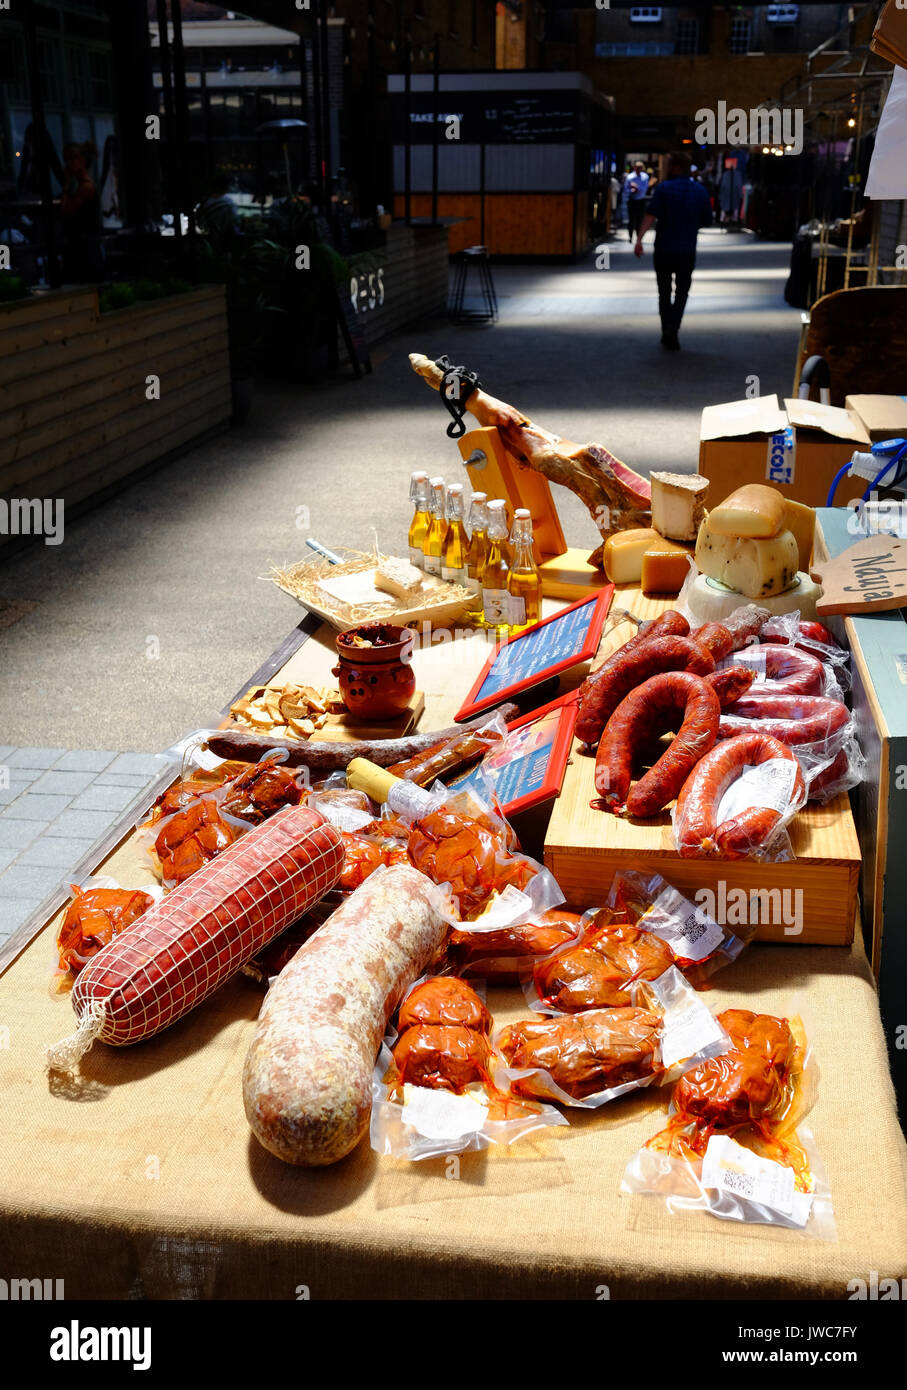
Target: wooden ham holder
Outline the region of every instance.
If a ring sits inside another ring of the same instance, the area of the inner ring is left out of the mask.
[[[495,426],[472,429],[457,440],[474,491],[484,491],[490,500],[499,496],[507,501],[510,517],[517,507],[527,508],[531,513],[533,525],[533,554],[540,573],[543,596],[578,600],[608,584],[606,575],[588,562],[586,550],[567,546],[548,480],[539,472],[520,463],[507,451]]]

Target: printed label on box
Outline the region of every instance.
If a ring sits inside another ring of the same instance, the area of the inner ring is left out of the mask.
[[[767,448],[766,471],[766,479],[768,483],[779,484],[793,484],[795,477],[795,463],[796,449],[795,432],[793,426],[788,426],[785,430],[777,432],[769,437]]]

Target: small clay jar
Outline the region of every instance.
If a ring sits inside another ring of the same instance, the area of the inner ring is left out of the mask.
[[[340,659],[332,674],[338,677],[343,701],[350,713],[363,721],[392,719],[408,707],[415,692],[415,676],[410,663],[415,634],[411,630],[390,624],[372,622],[338,634],[335,640]]]

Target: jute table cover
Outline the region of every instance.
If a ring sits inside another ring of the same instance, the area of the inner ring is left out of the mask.
[[[826,1243],[788,1231],[733,1225],[704,1215],[670,1216],[658,1199],[619,1195],[625,1162],[664,1122],[668,1091],[643,1089],[596,1112],[569,1111],[570,1127],[548,1130],[506,1149],[413,1165],[377,1156],[365,1142],[340,1166],[312,1171],[290,1168],[261,1150],[249,1133],[242,1105],[241,1070],[262,996],[251,981],[238,977],[169,1030],[144,1044],[114,1049],[97,1043],[74,1080],[47,1077],[44,1048],[73,1029],[70,1003],[48,995],[56,922],[51,922],[0,980],[0,1272],[4,1277],[64,1279],[66,1297],[142,1298],[545,1297],[625,1299],[671,1297],[848,1297],[847,1281],[907,1277],[907,1151],[898,1125],[875,991],[862,949],[755,945],[721,975],[705,997],[716,1012],[728,1007],[803,1014],[821,1071],[817,1104],[808,1119],[831,1182],[838,1240]],[[432,696],[425,727],[445,724],[476,663],[432,651],[417,653],[419,686]],[[103,870],[132,887],[152,880],[146,860],[131,839],[108,860]],[[284,675],[319,680],[332,656],[322,635],[291,658]],[[498,1024],[527,1015],[521,992],[492,990],[488,998]]]

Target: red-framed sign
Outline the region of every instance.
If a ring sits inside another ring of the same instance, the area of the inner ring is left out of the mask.
[[[451,783],[451,787],[459,790],[472,784],[481,793],[490,782],[505,814],[509,817],[559,795],[572,743],[580,693],[577,689],[509,723],[507,736],[500,745],[487,754],[480,764]]]
[[[597,651],[604,622],[615,588],[609,583],[592,596],[577,601],[526,630],[497,644],[454,719],[461,721],[482,713],[540,683],[592,658]]]

